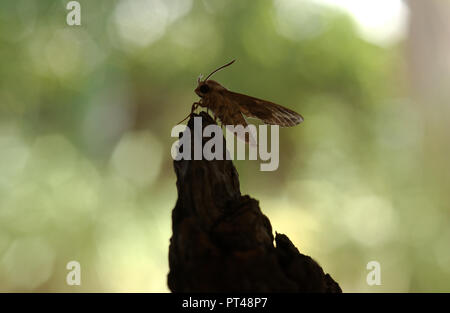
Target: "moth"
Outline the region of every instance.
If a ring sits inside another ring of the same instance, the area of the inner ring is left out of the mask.
[[[245,117],[260,119],[264,124],[274,125],[278,125],[282,127],[289,127],[294,126],[300,123],[304,120],[302,116],[294,111],[272,102],[249,96],[228,90],[216,81],[209,79],[212,75],[220,70],[233,64],[234,60],[218,68],[212,72],[203,80],[201,76],[197,79],[198,85],[194,91],[201,99],[192,105],[191,112],[182,122],[192,114],[198,107],[202,107],[213,112],[215,122],[218,118],[222,125],[241,125],[246,128],[247,124]],[[245,140],[248,142],[248,136]]]

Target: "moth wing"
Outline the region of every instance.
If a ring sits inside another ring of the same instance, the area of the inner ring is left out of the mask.
[[[245,116],[257,118],[263,121],[264,123],[272,125],[278,125],[284,127],[289,127],[294,126],[300,123],[304,120],[302,116],[294,111],[269,101],[267,101],[227,90],[226,93],[226,97],[239,106],[240,110]]]
[[[241,110],[238,104],[226,94],[220,92],[218,93],[209,93],[207,100],[206,99],[207,103],[214,103],[215,108],[217,111],[213,114],[219,115],[222,123],[230,131],[227,126],[233,126],[236,128],[232,131],[238,139],[247,143],[251,145],[257,145],[256,139],[257,135],[252,127],[247,128],[248,125],[246,120],[242,114]],[[249,132],[242,131],[238,128],[235,127],[241,125],[244,130],[245,128]]]
[[[246,142],[253,146],[257,146],[256,137],[257,135],[254,128],[250,127],[247,128],[248,124],[241,112],[236,112],[233,116],[233,124],[234,126],[241,125],[244,127],[243,128],[248,130],[248,132],[243,131],[239,131],[239,129],[235,129],[234,134],[241,140]]]

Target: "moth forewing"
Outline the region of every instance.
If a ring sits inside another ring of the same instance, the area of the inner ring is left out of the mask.
[[[239,106],[239,110],[246,116],[256,118],[261,120],[267,124],[278,125],[284,127],[289,127],[297,125],[303,121],[303,117],[294,111],[272,102],[256,98],[242,94],[230,91],[226,91],[226,95],[235,103]]]

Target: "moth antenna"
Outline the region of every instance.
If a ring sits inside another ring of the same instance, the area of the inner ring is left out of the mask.
[[[193,114],[191,113],[189,113],[183,120],[177,123],[177,125],[182,123],[183,122]]]
[[[177,125],[182,123],[183,122],[194,113],[195,109],[197,108],[200,103],[198,102],[194,102],[191,108],[191,112],[181,121],[178,123],[177,124]]]
[[[220,70],[233,64],[236,60],[235,59],[230,62],[218,68],[212,72],[207,76],[205,80],[202,81],[207,81],[213,74]]]

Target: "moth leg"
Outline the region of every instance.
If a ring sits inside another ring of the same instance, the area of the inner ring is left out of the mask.
[[[199,102],[194,102],[191,108],[191,114],[195,112],[194,111],[198,108],[199,104]]]
[[[198,104],[198,106],[202,107],[206,107],[208,106],[204,104],[202,100],[201,98],[200,101],[196,102],[194,102]]]

